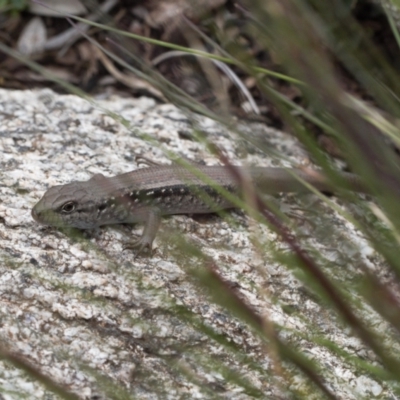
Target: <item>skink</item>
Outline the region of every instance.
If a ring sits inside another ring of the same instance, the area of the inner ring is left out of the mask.
[[[194,171],[178,165],[158,165],[107,178],[99,173],[87,181],[78,181],[63,185],[51,187],[32,209],[32,216],[37,222],[51,226],[70,227],[89,229],[108,224],[145,222],[145,226],[141,237],[135,244],[139,251],[151,247],[163,215],[178,214],[195,214],[208,213],[235,207],[231,202],[221,195],[215,184],[232,193],[241,195],[239,185],[230,167],[218,166],[196,166]],[[332,184],[318,171],[264,167],[234,167],[241,175],[249,177],[254,187],[264,193],[271,194],[282,192],[303,192],[308,190],[300,180],[303,180],[321,191],[334,191]],[[342,173],[342,179],[348,189],[365,192],[365,188],[358,176],[348,173]],[[199,175],[207,178],[206,182]]]

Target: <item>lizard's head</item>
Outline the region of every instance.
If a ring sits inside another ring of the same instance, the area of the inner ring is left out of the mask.
[[[40,223],[47,225],[61,227],[73,227],[81,229],[90,229],[98,226],[93,215],[95,211],[95,207],[87,187],[86,182],[75,182],[71,184],[53,186],[45,193],[41,199],[33,208],[31,214],[34,220]]]

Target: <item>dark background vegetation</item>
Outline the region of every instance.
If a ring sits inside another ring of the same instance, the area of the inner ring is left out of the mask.
[[[385,279],[375,276],[363,265],[364,276],[357,286],[337,281],[326,273],[315,255],[305,250],[289,226],[274,214],[257,194],[252,201],[262,221],[274,229],[291,250],[293,257],[284,261],[289,267],[302,269],[304,283],[341,321],[339,329],[347,329],[374,354],[377,363],[359,359],[326,342],[326,347],[390,387],[399,399],[400,367],[399,355],[389,343],[400,343],[400,258],[398,254],[400,175],[398,154],[400,105],[398,10],[396,1],[295,0],[244,1],[144,1],[84,2],[84,10],[59,11],[55,1],[46,16],[31,3],[2,0],[0,18],[0,86],[9,89],[30,89],[47,86],[59,92],[91,94],[116,93],[122,96],[150,96],[161,102],[169,101],[216,119],[228,126],[239,119],[248,123],[256,121],[294,134],[307,148],[311,158],[332,179],[340,180],[338,169],[354,172],[362,178],[388,222],[385,226],[377,219],[365,217],[369,207],[355,196],[344,194],[350,202],[358,203],[361,211],[348,216],[370,241],[387,265]],[[322,396],[337,398],[326,383],[324,366],[314,363],[279,335],[279,327],[268,323],[255,313],[219,275],[217,266],[197,249],[192,249],[193,255],[202,260],[204,269],[198,278],[212,294],[220,293],[213,299],[242,320],[267,347],[272,343],[279,358],[299,371]],[[347,293],[355,291],[391,328],[386,332],[374,332]],[[3,349],[3,356],[53,389],[51,379],[42,376],[24,359]],[[223,155],[209,143],[211,150],[224,162]],[[261,141],[255,144],[268,155]],[[56,388],[64,397],[69,394],[62,388]],[[302,397],[293,392],[293,398]]]

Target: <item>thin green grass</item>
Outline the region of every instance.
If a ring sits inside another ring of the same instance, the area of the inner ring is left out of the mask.
[[[281,326],[261,314],[242,297],[239,290],[232,289],[224,277],[225,263],[213,260],[192,243],[188,243],[180,234],[168,240],[175,245],[170,254],[178,265],[184,266],[200,296],[206,293],[219,309],[237,319],[271,361],[272,368],[263,370],[262,357],[247,354],[243,346],[232,343],[226,333],[218,333],[187,307],[175,304],[164,291],[168,312],[207,337],[209,341],[219,345],[239,363],[247,373],[251,372],[294,398],[326,397],[334,399],[339,398],[331,389],[332,373],[321,361],[308,356],[301,345],[302,341],[325,350],[359,373],[366,373],[399,396],[400,366],[398,359],[400,305],[376,293],[396,291],[400,285],[400,258],[398,252],[398,239],[400,235],[400,211],[398,206],[400,187],[398,160],[381,138],[385,136],[400,144],[400,133],[397,125],[367,105],[349,98],[333,65],[332,58],[339,59],[352,76],[379,107],[396,118],[400,114],[398,74],[351,15],[351,9],[343,2],[272,0],[268,2],[250,2],[248,10],[246,32],[257,45],[279,57],[286,74],[270,71],[258,65],[256,57],[245,63],[215,42],[214,48],[222,54],[213,54],[127,33],[114,28],[75,17],[69,17],[111,33],[114,42],[128,38],[229,64],[255,79],[260,90],[280,112],[285,123],[304,145],[316,161],[333,180],[338,179],[337,165],[321,151],[302,118],[306,119],[335,140],[349,166],[363,178],[375,195],[372,199],[391,226],[385,226],[385,221],[369,217],[369,206],[357,196],[344,196],[355,204],[356,212],[344,210],[333,201],[311,189],[328,210],[334,210],[359,229],[386,264],[394,289],[380,276],[373,276],[366,265],[350,265],[357,257],[346,259],[350,269],[358,267],[363,275],[347,273],[343,279],[334,274],[340,263],[331,262],[300,237],[299,230],[277,214],[270,205],[254,194],[246,204],[220,188],[214,187],[262,224],[274,229],[285,248],[261,256],[266,263],[270,257],[293,272],[331,318],[331,322],[341,334],[356,337],[373,356],[371,360],[345,350],[312,320],[306,332]],[[262,391],[235,366],[202,353],[200,348],[185,348],[185,357],[198,364],[198,370],[189,363],[165,358],[166,364],[179,376],[201,387],[200,370],[220,373],[228,386],[241,388],[250,397],[262,397]],[[173,86],[146,66],[140,74],[179,105],[204,114],[232,127],[232,123]],[[134,398],[131,393],[98,371],[81,364],[82,369],[99,382],[98,388],[110,398],[121,399]],[[39,65],[0,44],[0,51],[16,58],[49,79],[56,81],[66,90],[94,102],[83,92],[69,84],[58,80]],[[72,398],[66,390],[63,394],[54,383],[3,351],[1,356],[64,398]],[[303,104],[299,105],[284,97],[274,88],[277,78],[296,85],[303,95]],[[160,396],[168,396],[168,390],[150,375],[143,373],[143,387]],[[137,73],[137,69],[85,35],[120,66]],[[163,151],[210,184],[206,177],[196,171],[196,167],[170,152],[167,146],[162,146]],[[226,162],[222,152],[202,136],[194,134],[215,155]],[[104,306],[109,299],[100,299],[85,293],[84,300],[99,307]],[[155,146],[160,144],[145,133],[132,129],[132,133]],[[205,385],[201,392],[206,398],[221,397]],[[104,112],[131,128],[130,123],[105,109]],[[285,309],[285,303],[277,296],[271,296],[269,300]],[[389,12],[389,18],[394,34],[399,43],[397,28]],[[337,247],[346,244],[346,237],[338,235]],[[215,41],[198,32],[200,38],[212,45]],[[293,384],[300,372],[303,386]],[[67,285],[58,289],[80,294]],[[265,296],[263,288],[252,288],[261,297]],[[257,152],[268,154],[270,150],[259,146]],[[124,55],[136,59],[127,46]],[[139,279],[132,270],[126,279]],[[378,330],[380,322],[387,327],[387,331]],[[306,320],[300,311],[299,318],[305,325]],[[366,316],[372,305],[375,314]],[[356,48],[353,40],[356,36],[359,40]],[[133,325],[139,321],[128,318]],[[241,132],[236,126],[231,132]],[[352,280],[361,279],[357,286]],[[244,49],[238,48],[237,55]]]

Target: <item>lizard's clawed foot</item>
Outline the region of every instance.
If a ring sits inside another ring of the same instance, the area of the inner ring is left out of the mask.
[[[147,239],[142,237],[134,241],[131,241],[124,243],[123,247],[123,251],[128,250],[134,250],[135,256],[134,258],[137,258],[139,256],[148,256],[152,255],[152,243],[147,240],[145,240]]]

